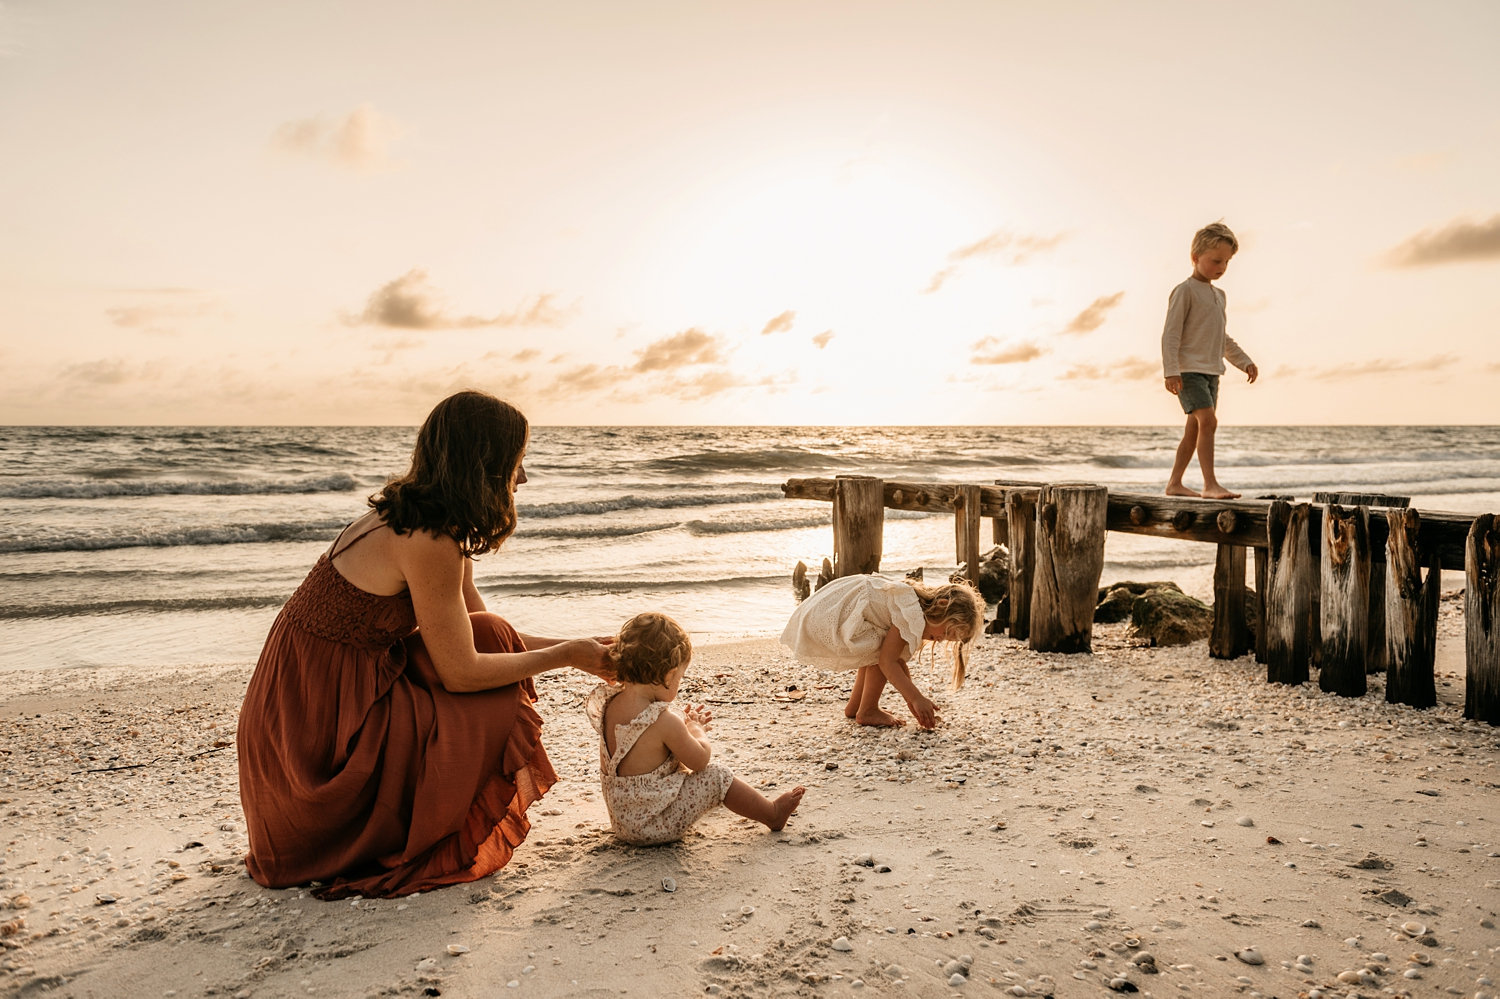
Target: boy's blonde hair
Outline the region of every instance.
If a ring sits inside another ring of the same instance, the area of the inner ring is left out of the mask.
[[[1230,248],[1232,253],[1237,253],[1239,248],[1238,240],[1230,228],[1220,220],[1210,224],[1197,231],[1194,236],[1191,247],[1191,256],[1195,258],[1221,244],[1227,244]]]
[[[908,581],[915,591],[925,619],[930,624],[941,624],[953,645],[953,661],[952,684],[954,690],[961,687],[965,677],[969,646],[980,634],[983,628],[985,603],[975,588],[967,583],[950,583],[931,588],[914,581]]]
[[[615,665],[618,681],[651,685],[662,684],[670,671],[689,662],[692,654],[692,645],[688,633],[674,619],[657,612],[645,612],[632,617],[621,628],[609,650],[610,657]]]

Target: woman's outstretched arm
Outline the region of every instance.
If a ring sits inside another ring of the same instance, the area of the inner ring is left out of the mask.
[[[479,653],[474,646],[467,590],[473,589],[472,570],[453,539],[418,530],[402,536],[397,545],[397,561],[411,595],[420,633],[444,688],[454,692],[470,692],[506,686],[550,670],[573,667],[604,678],[614,671],[605,646],[591,639],[559,641],[534,649],[526,642],[526,651],[513,653]]]

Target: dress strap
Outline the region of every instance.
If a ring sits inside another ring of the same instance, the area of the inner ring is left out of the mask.
[[[326,554],[330,561],[342,554],[369,535],[386,526],[383,521],[379,521],[376,525],[361,533],[346,545],[339,549],[338,546],[344,535],[352,524],[346,526],[335,540]]]
[[[610,761],[612,768],[616,768],[644,733],[670,705],[666,701],[655,701],[625,725],[616,725],[617,747]]]

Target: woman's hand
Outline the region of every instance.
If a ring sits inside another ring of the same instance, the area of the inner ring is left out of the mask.
[[[610,684],[616,683],[616,667],[609,654],[608,642],[597,639],[585,638],[559,643],[555,650],[567,665],[593,675]]]

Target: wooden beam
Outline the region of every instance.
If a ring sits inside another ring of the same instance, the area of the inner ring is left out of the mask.
[[[1267,545],[1267,510],[1271,501],[1248,499],[1222,501],[1151,494],[1109,493],[1107,530],[1172,539],[1263,548]],[[1439,511],[1423,511],[1418,542],[1423,551],[1437,551],[1443,569],[1463,571],[1465,564],[1465,542],[1474,515]],[[952,512],[956,485],[949,483],[884,482],[886,508],[941,513]],[[832,501],[833,478],[792,478],[781,486],[786,498]],[[1005,495],[1019,490],[1035,495],[1036,486],[981,485],[981,517],[1003,518]],[[1370,522],[1371,560],[1384,562],[1388,527],[1384,517],[1375,517]],[[1179,510],[1192,514],[1192,523],[1181,530],[1174,523]],[[1308,514],[1316,524],[1321,522],[1322,505],[1312,504]],[[1220,513],[1234,513],[1230,531],[1220,525]],[[1311,555],[1319,554],[1321,537],[1313,536]]]

